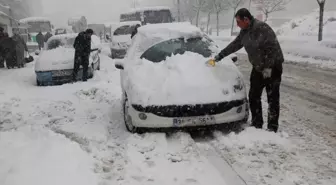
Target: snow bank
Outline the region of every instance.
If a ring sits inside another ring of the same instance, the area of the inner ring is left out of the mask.
[[[317,39],[318,34],[319,20],[319,11],[315,11],[310,14],[294,19],[286,23],[277,30],[277,34],[282,36],[295,37],[299,36],[302,37],[308,37],[313,36]],[[324,17],[324,24],[323,22],[324,28],[324,34],[323,32],[325,38],[335,38],[336,36],[336,12],[332,11],[333,12],[325,12]]]
[[[88,185],[98,184],[98,179],[96,175],[93,171],[94,165],[93,159],[87,153],[82,150],[78,144],[69,140],[63,136],[57,134],[49,130],[27,126],[11,131],[1,132],[0,137],[0,146],[1,150],[0,155],[0,162],[1,166],[0,171],[0,184],[5,185],[46,185],[71,185],[75,184]]]
[[[243,93],[233,93],[233,86],[238,83],[237,79],[240,74],[232,61],[228,60],[223,61],[215,67],[208,67],[204,64],[208,59],[196,53],[188,52],[182,55],[174,55],[159,63],[154,63],[145,59],[138,60],[136,65],[125,66],[126,75],[127,77],[125,87],[130,90],[131,102],[142,105],[160,105],[210,103],[227,101],[235,99],[243,99],[246,95]]]

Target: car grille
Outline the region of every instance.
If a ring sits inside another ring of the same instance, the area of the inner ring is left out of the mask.
[[[207,104],[184,105],[178,105],[156,106],[148,106],[144,107],[140,105],[137,105],[133,104],[132,107],[136,110],[140,112],[149,113],[156,114],[154,115],[165,117],[192,117],[197,116],[214,115],[223,113],[228,111],[235,107],[238,107],[244,104],[248,100],[244,99],[246,100],[236,100],[228,102],[224,102]]]

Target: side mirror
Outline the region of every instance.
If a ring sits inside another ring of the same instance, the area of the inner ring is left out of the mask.
[[[124,66],[122,64],[118,63],[116,63],[115,66],[117,69],[123,70],[124,68]]]
[[[236,56],[235,56],[231,57],[231,58],[234,63],[238,61],[238,57]]]

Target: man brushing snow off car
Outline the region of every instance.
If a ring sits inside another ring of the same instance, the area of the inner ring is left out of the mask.
[[[268,120],[268,129],[271,131],[277,132],[278,128],[279,110],[279,102],[280,94],[279,90],[281,81],[282,71],[282,64],[284,60],[283,54],[275,33],[270,26],[265,23],[255,19],[247,9],[242,8],[235,14],[237,24],[241,29],[239,34],[233,42],[231,43],[216,56],[214,60],[218,62],[227,56],[239,50],[244,47],[248,54],[248,57],[253,67],[250,78],[250,86],[249,99],[252,116],[252,126],[258,128],[262,128],[263,124],[262,110],[261,97],[264,87],[266,87],[268,101],[269,105]]]

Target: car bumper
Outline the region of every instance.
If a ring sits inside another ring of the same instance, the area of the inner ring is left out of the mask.
[[[69,70],[57,70],[51,71],[35,72],[37,81],[42,85],[60,85],[66,83],[68,83],[72,81],[73,70],[71,69],[67,69]],[[82,78],[83,71],[81,67],[79,71],[78,70],[77,80],[81,80]],[[93,71],[92,67],[89,67],[88,72],[88,76],[89,78],[93,76]],[[63,72],[65,74],[63,75],[54,75],[59,72]]]
[[[127,50],[125,49],[116,49],[112,48],[111,50],[111,54],[112,58],[116,58],[121,59],[125,57],[126,53]]]
[[[211,115],[211,121],[205,123],[204,119],[209,119],[209,116],[203,116],[181,117],[169,117],[159,116],[152,113],[146,113],[138,111],[131,106],[129,108],[128,112],[132,119],[132,123],[135,127],[144,128],[172,128],[195,127],[201,127],[215,125],[225,124],[237,122],[241,122],[246,121],[249,115],[249,109],[248,102],[245,100],[243,104],[239,105],[240,106],[232,107],[231,109],[221,113]],[[175,120],[181,120],[182,118],[183,122],[178,122]],[[143,118],[146,117],[146,119]]]

